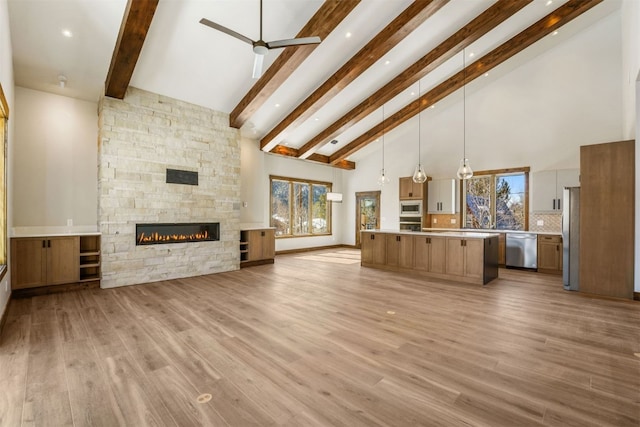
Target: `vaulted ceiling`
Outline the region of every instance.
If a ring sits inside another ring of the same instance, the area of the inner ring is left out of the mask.
[[[123,98],[129,85],[229,113],[231,126],[241,129],[245,136],[256,139],[263,151],[352,170],[364,147],[428,107],[436,106],[467,83],[487,75],[491,70],[520,66],[535,55],[597,21],[621,5],[618,0],[263,0],[263,40],[275,40],[318,35],[322,40],[321,44],[270,50],[266,56],[263,76],[256,80],[251,77],[254,56],[251,45],[198,23],[204,17],[255,40],[259,38],[259,0],[9,0],[15,81],[17,85],[92,101],[96,101],[104,90],[108,96]],[[64,88],[59,83],[60,75],[67,80]],[[63,36],[63,30],[72,31],[72,37]]]

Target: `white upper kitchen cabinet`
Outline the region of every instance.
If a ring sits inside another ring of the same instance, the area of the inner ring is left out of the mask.
[[[438,180],[433,180],[428,182],[428,214],[455,214],[459,206],[459,188],[458,181],[454,179],[442,179]]]
[[[530,211],[538,213],[558,213],[562,212],[563,194],[564,187],[572,187],[580,185],[579,177],[580,173],[579,169],[563,169],[561,170],[553,170],[534,172],[531,175],[530,189],[531,195],[531,206]]]

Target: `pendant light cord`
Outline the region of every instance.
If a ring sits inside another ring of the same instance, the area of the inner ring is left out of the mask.
[[[384,105],[383,103],[382,110],[383,120],[382,125],[383,123],[382,136],[382,173],[384,176],[385,162],[384,144],[385,134],[385,120]]]
[[[463,49],[463,108],[463,158],[464,166],[466,166],[466,49]]]
[[[418,94],[419,110],[418,118],[419,124],[419,151],[418,164],[421,165],[421,103],[422,105],[421,96],[421,81],[420,79],[418,80],[419,88]]]

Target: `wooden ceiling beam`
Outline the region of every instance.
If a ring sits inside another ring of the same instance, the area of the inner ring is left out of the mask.
[[[305,159],[306,160],[331,166],[342,169],[349,170],[354,170],[356,166],[354,162],[346,160],[342,160],[331,164],[329,156],[328,156],[315,153]],[[293,158],[298,158],[298,151],[297,149],[281,145],[277,145],[270,153],[275,154]]]
[[[301,103],[284,119],[262,138],[259,146],[265,151],[269,151],[275,147],[281,134],[288,128],[295,128],[308,119],[331,99],[339,93],[413,31],[448,2],[450,0],[416,0],[401,13],[317,89]],[[310,153],[310,148],[303,147],[298,156],[307,157]]]
[[[147,34],[157,7],[159,0],[128,0],[110,65],[105,84],[105,95],[114,98],[123,99],[127,90]]]
[[[419,111],[429,107],[505,61],[582,14],[603,1],[604,0],[569,0],[568,2],[478,60],[457,73],[399,111],[386,119],[381,123],[372,128],[330,156],[330,163],[341,162],[349,156],[383,135],[383,131],[387,132],[415,116]]]
[[[288,47],[283,50],[273,63],[258,80],[230,114],[230,127],[240,128],[293,72],[311,53],[319,45],[304,45],[302,46]],[[296,36],[296,38],[318,36],[324,40],[345,17],[358,5],[361,0],[326,0],[320,8]]]
[[[384,104],[460,52],[466,47],[506,20],[533,0],[500,0],[472,20],[454,34],[409,67],[377,91],[302,146],[300,152],[302,153],[327,143],[334,139],[353,125],[378,109]]]

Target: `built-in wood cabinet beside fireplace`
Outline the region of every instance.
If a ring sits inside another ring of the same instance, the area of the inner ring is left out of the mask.
[[[11,239],[11,281],[12,289],[16,290],[99,281],[100,277],[100,235],[71,235],[67,236],[45,236],[19,237]]]
[[[275,228],[261,228],[259,229],[252,229],[242,230],[240,234],[240,247],[241,267],[245,267],[262,264],[273,263],[275,255]]]

